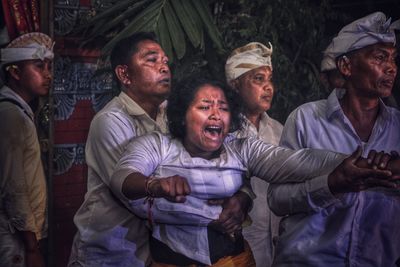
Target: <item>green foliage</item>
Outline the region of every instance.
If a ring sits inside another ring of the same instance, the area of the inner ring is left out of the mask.
[[[249,42],[256,41],[264,43],[272,42],[274,50],[273,54],[274,78],[276,90],[273,106],[269,113],[282,123],[293,109],[304,103],[326,97],[328,93],[319,82],[319,68],[322,52],[330,41],[331,36],[326,27],[333,22],[344,26],[345,17],[331,8],[330,0],[317,1],[307,0],[126,0],[118,1],[110,8],[98,14],[76,30],[84,33],[88,42],[99,37],[106,37],[108,42],[103,49],[105,53],[109,52],[118,40],[137,31],[154,31],[158,37],[161,45],[173,63],[174,80],[179,80],[183,77],[194,72],[207,73],[221,79],[224,78],[224,64],[230,51]]]
[[[320,84],[319,75],[319,65],[321,60],[322,52],[328,44],[331,36],[327,36],[326,26],[328,18],[341,18],[330,8],[330,1],[326,0],[316,3],[311,1],[301,0],[242,0],[240,1],[223,1],[225,10],[218,19],[218,26],[222,33],[226,47],[230,51],[249,42],[256,41],[264,43],[272,42],[274,50],[273,54],[274,80],[276,91],[273,106],[269,113],[275,118],[283,122],[292,110],[303,103],[327,97],[328,91]]]
[[[108,54],[117,41],[138,31],[147,31],[156,33],[162,46],[172,62],[177,58],[178,60],[182,59],[189,49],[196,49],[204,53],[204,41],[206,34],[210,38],[215,48],[219,51],[223,51],[222,39],[216,27],[212,22],[212,18],[206,0],[126,0],[115,3],[111,8],[100,13],[95,16],[86,23],[77,28],[75,32],[79,34],[83,32],[86,38],[85,43],[89,43],[100,37],[107,37],[108,41],[103,49],[104,54]]]

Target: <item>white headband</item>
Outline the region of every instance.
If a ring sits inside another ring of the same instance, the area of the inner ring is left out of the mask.
[[[46,58],[53,59],[54,55],[53,51],[54,43],[49,36],[42,33],[29,33],[19,37],[10,43],[6,48],[0,49],[0,57],[1,65],[5,65],[11,63],[25,60],[38,59],[43,60]]]
[[[257,42],[252,42],[242,47],[235,49],[231,54],[227,60],[225,67],[225,71],[227,82],[229,83],[245,73],[253,69],[264,66],[268,66],[272,69],[271,57],[273,50],[272,45],[273,44],[269,43],[269,47]]]
[[[321,72],[328,71],[336,69],[336,63],[335,58],[331,52],[330,52],[332,48],[333,44],[332,41],[323,53],[323,59],[322,59],[320,68]]]
[[[378,43],[391,43],[395,44],[396,40],[394,29],[400,29],[400,21],[397,21],[391,24],[391,19],[386,20],[386,16],[381,12],[376,12],[359,19],[345,26],[332,41],[332,43],[324,53],[330,54],[335,58],[346,53],[371,45]]]

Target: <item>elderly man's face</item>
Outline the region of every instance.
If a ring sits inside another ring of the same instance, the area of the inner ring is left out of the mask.
[[[125,86],[130,90],[134,91],[134,94],[139,97],[139,99],[158,97],[166,98],[170,91],[171,74],[168,64],[168,59],[163,50],[158,43],[150,40],[145,40],[138,43],[137,51],[131,58],[126,69],[127,80]]]
[[[377,97],[386,97],[390,95],[392,90],[397,72],[397,67],[395,61],[397,54],[396,49],[393,44],[385,43],[378,43],[361,49],[353,54],[350,59],[351,63],[350,70],[351,73],[349,77],[354,87],[361,90],[357,90],[360,94]]]
[[[240,76],[235,83],[235,88],[236,88],[244,103],[245,108],[248,113],[255,114],[259,114],[266,111],[270,109],[274,93],[274,87],[272,81],[272,70],[268,67],[260,67],[247,72]]]

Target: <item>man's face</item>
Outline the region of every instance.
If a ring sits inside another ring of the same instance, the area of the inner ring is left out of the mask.
[[[147,98],[157,97],[166,98],[170,92],[171,78],[170,70],[168,64],[168,59],[164,52],[158,43],[150,40],[144,40],[138,44],[136,53],[133,54],[128,64],[126,69],[128,81],[129,84],[125,84],[129,91],[132,91],[134,95],[143,100]]]
[[[247,72],[240,76],[237,81],[235,85],[236,89],[241,97],[244,103],[245,108],[248,112],[253,113],[261,113],[266,111],[270,109],[274,93],[274,87],[272,81],[272,70],[268,67],[260,67]]]
[[[397,67],[395,61],[397,54],[396,49],[393,44],[385,43],[378,43],[361,49],[353,54],[350,58],[351,64],[351,70],[350,80],[359,93],[366,96],[381,97],[386,97],[390,95],[394,84],[397,71]]]
[[[46,95],[49,91],[51,85],[52,77],[51,69],[52,63],[50,59],[41,60],[27,60],[16,63],[18,76],[18,82],[20,89],[22,89],[24,94],[30,97],[42,96]]]

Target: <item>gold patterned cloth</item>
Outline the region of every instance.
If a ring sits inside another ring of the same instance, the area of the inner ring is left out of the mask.
[[[244,243],[244,251],[241,253],[237,255],[233,256],[227,256],[222,258],[215,263],[209,266],[212,267],[255,267],[256,265],[252,252],[249,245],[248,244],[246,240]],[[153,261],[150,267],[180,267],[176,265],[174,265],[155,262]],[[187,267],[198,267],[197,265],[193,264],[192,265],[184,266]]]

